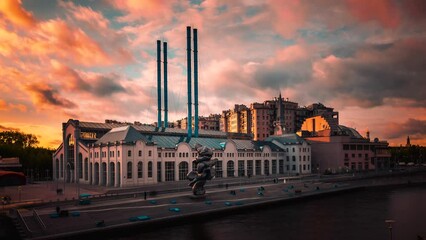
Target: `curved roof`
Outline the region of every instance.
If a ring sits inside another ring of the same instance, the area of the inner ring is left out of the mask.
[[[347,135],[353,138],[365,138],[360,134],[359,133],[359,132],[353,128],[347,127],[342,125],[338,125],[338,131],[343,135]]]

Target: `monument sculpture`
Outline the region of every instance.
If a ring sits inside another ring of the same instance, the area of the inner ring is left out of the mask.
[[[191,181],[188,185],[192,187],[192,191],[195,196],[202,196],[205,194],[205,190],[204,186],[207,180],[213,179],[215,175],[215,169],[214,167],[219,159],[211,159],[213,155],[213,152],[211,148],[197,144],[194,146],[198,153],[198,157],[195,160],[196,166],[196,170],[192,171],[187,174],[187,178]]]

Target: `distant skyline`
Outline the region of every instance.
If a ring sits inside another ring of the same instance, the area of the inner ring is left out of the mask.
[[[409,134],[412,144],[426,145],[426,0],[341,0],[292,0],[180,1],[176,0],[164,1],[131,0],[77,1],[54,0],[50,1],[1,0],[0,8],[0,130],[18,130],[36,135],[43,146],[56,148],[62,141],[61,123],[71,118],[83,121],[102,122],[106,119],[133,122],[152,123],[156,121],[156,39],[167,41],[169,55],[169,122],[186,117],[186,26],[197,28],[199,40],[199,114],[206,115],[230,109],[236,104],[247,104],[272,99],[280,95],[302,106],[320,102],[339,111],[340,124],[357,129],[363,136],[368,129],[372,138],[389,141],[390,145],[404,145]]]

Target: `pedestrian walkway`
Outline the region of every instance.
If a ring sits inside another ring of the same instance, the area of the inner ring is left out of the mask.
[[[337,191],[337,185],[325,183],[300,183],[293,184],[275,183],[271,183],[265,184],[259,184],[247,186],[233,186],[226,189],[220,188],[209,190],[205,197],[193,197],[191,193],[174,193],[147,199],[139,198],[133,199],[115,200],[96,202],[90,205],[69,205],[61,206],[61,211],[68,211],[64,216],[60,217],[53,207],[41,207],[37,208],[37,214],[45,227],[42,229],[38,228],[35,219],[34,214],[30,212],[22,212],[24,220],[28,222],[28,226],[33,226],[32,233],[34,237],[44,237],[53,236],[57,237],[75,234],[87,233],[95,231],[141,224],[141,228],[146,223],[152,224],[187,217],[204,215],[214,213],[216,214],[234,209],[243,208],[275,201],[279,201],[294,198],[333,191]],[[338,190],[350,187],[349,185],[340,185]]]

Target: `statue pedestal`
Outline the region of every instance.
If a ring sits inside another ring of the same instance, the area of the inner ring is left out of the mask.
[[[204,195],[189,195],[189,198],[195,200],[205,200],[206,198],[206,196]]]

